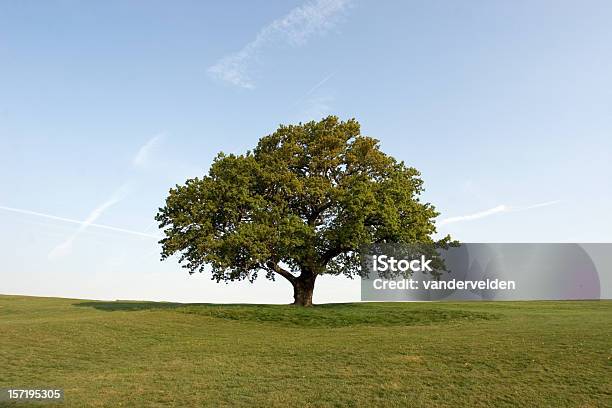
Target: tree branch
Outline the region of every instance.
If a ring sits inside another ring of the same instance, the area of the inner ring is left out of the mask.
[[[343,252],[350,251],[350,248],[339,247],[335,247],[327,250],[321,257],[321,263],[326,266],[328,262],[337,256],[343,253]]]
[[[266,265],[269,269],[285,278],[293,284],[296,279],[296,277],[291,273],[285,269],[281,267],[276,263],[272,261],[267,261]]]
[[[313,210],[307,219],[307,221],[308,225],[312,226],[316,226],[316,222],[319,217],[323,212],[332,207],[333,204],[330,200],[329,202],[316,209]]]

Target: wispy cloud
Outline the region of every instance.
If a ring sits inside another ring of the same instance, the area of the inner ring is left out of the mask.
[[[312,0],[293,9],[286,15],[274,21],[260,30],[253,41],[247,44],[239,51],[226,56],[208,69],[208,73],[214,77],[240,87],[250,89],[256,87],[248,72],[251,66],[262,50],[270,46],[277,44],[293,46],[300,46],[306,44],[309,39],[317,35],[322,35],[336,24],[340,15],[347,7],[351,0]]]
[[[439,221],[437,225],[441,226],[458,222],[471,221],[491,216],[497,214],[515,212],[524,211],[548,206],[556,204],[560,202],[559,200],[550,201],[521,207],[514,207],[502,204],[492,208],[471,214],[465,215],[446,218]]]
[[[141,146],[132,159],[132,167],[139,169],[145,168],[149,165],[155,150],[160,144],[164,138],[164,134],[158,134],[149,139],[145,144]]]
[[[139,231],[132,230],[118,227],[101,224],[90,222],[88,224],[86,220],[79,220],[56,216],[55,215],[32,211],[25,209],[14,208],[12,207],[0,206],[0,210],[40,217],[52,220],[75,224],[82,225],[87,224],[88,227],[92,227],[123,233],[144,237],[159,239],[161,236]]]

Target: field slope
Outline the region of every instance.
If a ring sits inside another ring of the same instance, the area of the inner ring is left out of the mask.
[[[62,387],[66,393],[65,407],[241,406],[249,407],[334,406],[512,407],[516,406],[595,407],[612,406],[612,301],[543,302],[379,303],[316,306],[309,310],[285,306],[182,304],[138,302],[98,302],[70,299],[0,296],[0,387]]]

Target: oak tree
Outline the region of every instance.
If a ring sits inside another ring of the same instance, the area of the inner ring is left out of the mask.
[[[359,250],[361,246],[374,243],[434,243],[432,236],[436,231],[434,220],[438,214],[432,205],[419,199],[424,184],[418,171],[382,152],[378,140],[361,134],[359,123],[353,119],[342,121],[333,115],[321,120],[279,127],[275,132],[262,138],[253,150],[240,155],[219,153],[211,166],[208,175],[191,179],[171,189],[165,203],[156,216],[165,236],[162,240],[162,260],[178,253],[180,263],[192,273],[204,271],[209,266],[215,281],[255,280],[261,274],[272,280],[279,276],[291,283],[294,291],[294,305],[311,306],[316,278],[323,274],[354,276],[361,274]],[[446,242],[451,238],[447,237],[437,242]]]

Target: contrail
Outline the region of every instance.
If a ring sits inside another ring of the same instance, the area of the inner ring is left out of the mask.
[[[105,201],[90,212],[86,219],[80,222],[77,230],[64,241],[51,250],[48,255],[50,259],[61,257],[66,255],[71,252],[73,243],[79,236],[79,235],[89,227],[95,225],[94,223],[104,212],[124,199],[130,189],[130,182],[128,181],[122,185]],[[160,134],[149,139],[138,151],[134,156],[132,160],[132,168],[145,168],[150,160],[151,152],[164,136]],[[96,226],[100,227],[100,223]]]
[[[486,217],[491,215],[508,211],[508,207],[504,205],[499,205],[499,206],[473,214],[452,217],[441,220],[438,225],[443,225],[457,222],[473,220]]]
[[[329,80],[337,73],[335,72],[332,73],[328,75],[307,91],[304,95],[295,101],[291,106],[294,106],[298,104],[303,101],[314,92],[323,85]]]
[[[451,217],[442,220],[437,224],[441,226],[448,224],[457,222],[468,221],[478,219],[501,213],[519,212],[534,209],[548,206],[556,204],[560,202],[560,200],[553,200],[555,201],[550,201],[531,205],[523,207],[514,207],[505,205],[501,205],[476,213],[467,215]]]
[[[12,207],[0,206],[0,210],[3,210],[17,213],[36,216],[45,218],[79,225],[83,226],[94,227],[102,229],[145,237],[158,239],[163,238],[159,235],[155,235],[143,232],[126,229],[102,224],[92,223],[88,223],[84,221],[66,218],[23,209],[13,208]]]
[[[319,88],[323,85],[337,73],[335,71],[324,78],[314,86],[307,92],[305,93],[304,97],[306,97],[313,93],[313,92]]]
[[[554,201],[550,201],[536,204],[524,207],[519,207],[510,209],[513,211],[521,211],[533,209],[552,205],[560,203],[560,200],[552,200]]]
[[[111,195],[111,197],[95,208],[89,214],[86,219],[82,221],[76,231],[66,239],[66,240],[59,244],[50,251],[48,255],[50,259],[61,257],[70,253],[72,249],[72,246],[77,237],[91,225],[109,208],[121,201],[127,193],[128,189],[128,184],[126,183]]]

